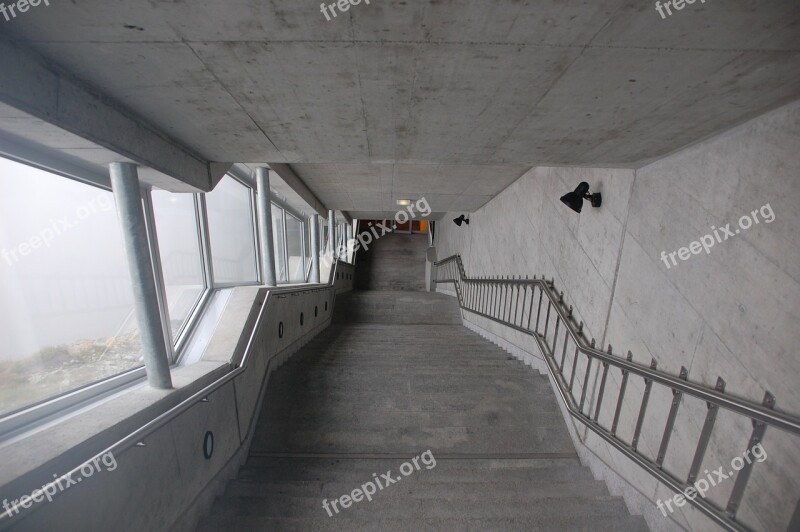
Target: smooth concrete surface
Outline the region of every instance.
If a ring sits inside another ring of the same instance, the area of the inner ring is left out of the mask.
[[[141,153],[155,145],[153,165],[186,162],[180,173],[205,177],[208,171],[187,154],[187,148],[206,161],[287,163],[329,210],[396,212],[395,199],[427,197],[434,211],[474,211],[535,165],[632,165],[673,151],[800,96],[800,7],[795,1],[697,2],[663,20],[651,2],[563,0],[470,2],[462,0],[444,2],[389,0],[359,5],[329,22],[316,3],[253,0],[174,2],[85,0],[32,9],[2,27],[11,44],[0,55],[4,59],[3,100],[49,110],[56,100],[63,112],[38,115],[46,120],[68,117],[84,136],[124,147],[131,144]],[[50,81],[58,71],[66,71],[138,117],[135,123],[91,108],[99,102]],[[39,77],[19,77],[27,60],[12,47],[38,51],[54,65]],[[180,145],[167,154],[164,141],[152,135],[128,143],[124,136],[148,123]]]
[[[459,308],[451,297],[412,289],[416,282],[403,282],[406,270],[421,258],[415,253],[394,262],[395,290],[358,291],[338,297],[333,325],[314,339],[274,375],[266,394],[247,463],[215,504],[210,517],[202,522],[198,531],[239,530],[646,530],[643,519],[630,516],[620,498],[614,497],[581,466],[546,377],[527,371],[518,362],[462,326]],[[355,505],[330,518],[322,507],[322,499],[336,499],[373,478],[373,473],[396,471],[405,460],[430,450],[438,464],[380,492],[371,502]],[[428,246],[425,239],[415,242],[423,250]],[[398,234],[392,241],[408,247]]]
[[[389,233],[376,239],[358,252],[358,259],[356,265],[356,286],[359,290],[420,291],[425,291],[425,261],[428,238],[425,234],[416,234]],[[367,228],[362,228],[362,233],[371,234]],[[375,229],[380,236],[381,230]]]
[[[437,252],[440,259],[461,252],[468,275],[538,275],[553,279],[599,346],[612,346],[617,355],[632,351],[635,360],[647,364],[655,357],[660,368],[675,374],[685,365],[691,380],[713,386],[719,375],[727,382],[726,392],[760,403],[767,389],[777,396],[777,408],[795,414],[800,413],[800,395],[796,384],[800,366],[795,347],[800,339],[796,326],[800,312],[800,259],[797,174],[800,169],[800,103],[792,103],[702,143],[634,171],[622,169],[536,168],[471,217],[471,225],[458,228],[451,222],[437,226]],[[800,446],[796,440],[777,430],[768,430],[763,444],[770,457],[755,467],[738,519],[759,531],[785,529],[800,497]],[[684,399],[664,467],[681,478],[686,475],[707,408],[702,402]],[[769,203],[776,217],[772,223],[761,223],[668,270],[661,258],[661,251],[672,252],[731,222],[735,230],[739,218]],[[651,500],[671,498],[669,491],[578,425],[575,432],[597,458]],[[721,413],[702,468],[717,469],[745,451],[752,427],[748,420]],[[654,387],[639,449],[653,459],[657,453],[671,399],[670,390]],[[567,208],[557,199],[582,180],[603,193],[604,207],[595,210],[586,203],[580,216]],[[644,386],[640,379],[631,379],[618,433],[624,438],[631,438]],[[711,523],[687,505],[672,515],[674,525],[704,531]],[[537,353],[515,331],[485,323],[485,329],[530,353]],[[610,424],[617,393],[607,391],[599,421]],[[733,486],[732,480],[709,493],[710,500],[724,506]],[[611,371],[608,391],[619,385],[619,372]],[[591,403],[599,380],[595,369],[591,375]],[[663,527],[662,521],[649,523],[655,529]],[[586,367],[581,360],[577,374]]]
[[[107,98],[108,94],[90,86],[74,76],[74,70],[69,75],[26,46],[0,40],[0,69],[7,74],[0,79],[0,100],[11,108],[4,107],[2,130],[22,140],[58,150],[62,154],[80,161],[101,171],[110,162],[125,160],[141,164],[153,170],[142,173],[148,183],[176,192],[209,192],[223,176],[227,168],[212,164],[165,134],[165,129],[160,129],[117,101]]]
[[[3,443],[0,449],[6,462],[0,481],[2,497],[14,500],[86,461],[239,365],[246,365],[245,372],[143,439],[142,444],[115,455],[117,469],[101,472],[62,492],[51,502],[40,503],[14,519],[0,519],[0,529],[27,531],[56,530],[193,530],[199,518],[208,511],[209,505],[245,459],[270,374],[316,334],[328,327],[335,303],[335,293],[349,290],[353,282],[341,280],[336,286],[313,286],[290,293],[277,291],[269,296],[262,326],[255,334],[249,357],[244,358],[255,321],[268,289],[256,287],[235,288],[201,362],[173,369],[174,390],[167,391],[138,386],[86,407],[73,415]],[[203,441],[207,430],[214,433],[214,451],[209,460],[203,457]]]

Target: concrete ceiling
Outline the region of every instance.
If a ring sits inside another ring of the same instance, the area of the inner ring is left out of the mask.
[[[0,33],[33,49],[128,108],[198,154],[212,161],[288,163],[320,200],[330,208],[355,212],[394,212],[396,199],[427,197],[434,211],[474,211],[534,165],[637,166],[800,96],[800,2],[787,0],[710,0],[694,3],[662,20],[651,1],[519,0],[376,0],[358,5],[327,22],[316,1],[278,0],[202,0],[166,2],[138,0],[76,0],[37,7],[0,26]]]

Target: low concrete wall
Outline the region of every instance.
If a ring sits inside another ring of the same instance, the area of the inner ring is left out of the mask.
[[[727,382],[726,392],[760,403],[767,389],[777,396],[777,409],[800,414],[800,390],[796,385],[800,361],[793,351],[800,337],[796,324],[800,319],[800,217],[797,179],[800,163],[800,101],[639,169],[535,168],[470,217],[471,225],[459,227],[447,222],[437,228],[437,254],[440,259],[460,252],[469,276],[543,275],[552,279],[598,346],[612,344],[617,355],[631,351],[636,361],[646,364],[656,358],[659,368],[676,375],[685,365],[690,379],[713,387],[719,375]],[[768,430],[763,443],[769,458],[755,467],[737,518],[751,528],[762,530],[786,529],[800,494],[800,447],[796,439],[778,430]],[[604,467],[616,473],[650,501],[671,499],[673,493],[580,425],[573,426],[577,447],[585,446]],[[663,468],[680,478],[686,477],[707,409],[703,402],[684,398]],[[753,427],[748,420],[722,412],[718,420],[702,470],[728,466],[732,459],[743,454]],[[676,266],[663,263],[662,252],[672,253],[729,222],[735,230],[741,218],[769,203],[775,220],[759,223]],[[672,397],[668,389],[653,388],[639,451],[655,459]],[[653,529],[677,527],[701,531],[713,526],[708,519],[688,505],[671,514],[672,522],[659,513],[648,521]],[[605,196],[602,209],[585,206],[580,216],[562,205],[558,198],[584,180]],[[619,435],[630,442],[644,388],[641,379],[631,379],[623,409]],[[523,346],[517,332],[486,325],[485,329],[531,356],[539,349]],[[708,498],[724,508],[735,481],[731,478],[708,492]],[[599,421],[610,426],[617,394],[607,392]],[[590,375],[589,405],[594,401],[599,379],[596,369]],[[617,389],[621,375],[611,371],[607,390]],[[642,511],[641,503],[627,498],[633,512]]]
[[[62,530],[170,530],[191,531],[245,460],[269,376],[296,351],[330,324],[337,294],[352,289],[352,267],[340,263],[341,276],[329,287],[311,287],[288,293],[280,289],[269,295],[262,323],[254,338],[254,345],[245,372],[146,437],[142,444],[114,456],[116,468],[98,473],[63,491],[51,502],[40,502],[17,516],[0,520],[0,528],[23,531]],[[2,474],[2,496],[14,500],[77,466],[241,364],[252,330],[267,293],[267,288],[236,288],[200,363],[174,370],[175,390],[157,391],[141,385],[74,415],[0,447],[4,459],[15,460]],[[204,456],[204,438],[209,430],[214,435],[214,451],[209,459]]]

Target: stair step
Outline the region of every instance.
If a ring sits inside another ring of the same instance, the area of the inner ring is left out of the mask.
[[[567,466],[559,464],[534,467],[506,468],[488,468],[477,465],[460,467],[448,466],[444,460],[438,461],[436,469],[436,480],[444,482],[473,482],[477,479],[485,481],[497,481],[554,482],[595,481],[588,469],[576,464],[578,460],[562,459],[569,462],[573,465]],[[352,482],[357,485],[370,480],[375,472],[380,476],[390,470],[395,477],[403,461],[395,460],[382,465],[358,466],[350,464],[326,467],[258,466],[260,458],[252,457],[248,461],[248,465],[241,469],[238,479],[248,481],[268,480],[273,481],[330,481]],[[422,474],[430,471],[424,470],[404,479],[405,482],[420,482]]]
[[[340,515],[330,518],[325,513],[322,517],[314,519],[250,517],[236,518],[220,523],[210,520],[201,525],[197,532],[217,532],[221,530],[235,530],[239,532],[262,532],[266,530],[279,530],[284,532],[335,531],[345,530],[363,532],[407,532],[411,529],[421,532],[462,531],[548,532],[554,531],[583,532],[644,532],[648,530],[642,518],[627,516],[599,517],[585,518],[565,515],[558,519],[546,519],[535,517],[523,518],[483,519],[415,519],[411,522],[408,518],[396,519],[384,519],[379,516],[369,520],[361,520]]]
[[[506,501],[519,500],[523,502],[528,499],[573,497],[584,498],[610,495],[603,481],[558,482],[552,481],[486,481],[452,482],[433,481],[427,480],[415,483],[411,489],[406,488],[403,495],[412,498],[434,498],[438,497],[451,498],[457,497],[470,500],[480,500],[488,495],[493,498],[501,498]],[[367,477],[363,481],[354,483],[338,481],[327,482],[315,481],[254,481],[234,480],[229,483],[225,492],[225,497],[313,496],[329,498],[336,498],[362,486],[366,482],[370,481],[372,477]],[[426,474],[424,469],[414,474]],[[391,495],[391,490],[385,489],[386,494]],[[376,497],[385,494],[383,489]]]
[[[399,496],[403,489],[402,484],[388,487],[371,501],[364,500],[340,511],[340,515],[347,517],[373,519],[379,516],[383,518],[402,518],[412,514],[416,519],[435,518],[442,519],[517,518],[536,517],[551,520],[558,519],[565,514],[590,518],[600,516],[618,516],[627,514],[627,510],[621,499],[608,496],[601,496],[586,498],[567,498],[516,500],[506,502],[488,497],[484,500],[449,499],[442,497],[423,499],[404,498]],[[225,497],[217,501],[215,508],[218,517],[224,517],[227,513],[228,518],[240,516],[287,517],[314,518],[325,513],[320,496],[304,497],[281,496],[277,497]],[[384,496],[391,489],[399,493],[394,496]]]
[[[445,411],[414,411],[403,409],[383,409],[379,411],[371,411],[366,408],[360,409],[321,408],[316,411],[296,412],[289,404],[283,412],[271,412],[269,418],[274,425],[284,427],[292,432],[318,429],[319,431],[336,430],[337,427],[362,430],[376,430],[391,425],[406,427],[467,427],[475,425],[475,419],[489,419],[494,426],[523,426],[531,421],[528,413],[510,408],[502,409],[452,409]],[[564,422],[560,412],[543,412],[536,415],[536,427],[528,430],[543,428],[561,428]]]

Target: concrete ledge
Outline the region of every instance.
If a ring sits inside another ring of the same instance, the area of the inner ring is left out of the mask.
[[[227,165],[213,165],[173,139],[122,105],[99,94],[59,67],[50,63],[35,52],[3,40],[0,44],[0,69],[5,73],[0,79],[0,101],[29,115],[28,125],[9,132],[32,141],[42,142],[41,134],[36,134],[36,127],[52,128],[55,138],[62,134],[62,130],[91,141],[94,145],[108,149],[110,154],[119,154],[121,159],[129,159],[156,171],[143,171],[143,178],[149,183],[174,192],[209,192],[227,169]],[[44,121],[45,125],[37,124],[38,120]]]
[[[27,530],[79,529],[84,530],[191,530],[237,472],[246,456],[269,376],[297,350],[330,325],[337,291],[349,291],[353,281],[341,279],[330,286],[311,285],[296,292],[271,294],[261,325],[255,333],[253,349],[245,371],[213,392],[205,400],[194,405],[143,439],[143,447],[135,446],[119,453],[114,471],[104,471],[58,494],[51,502],[43,501],[17,515],[0,519],[0,529]],[[241,287],[231,296],[202,361],[173,370],[175,390],[159,391],[140,384],[0,446],[8,465],[0,473],[1,497],[14,501],[80,465],[232,370],[242,359],[267,290],[262,287]],[[214,453],[204,458],[203,439],[208,432],[214,433]]]
[[[230,364],[221,362],[207,362],[173,370],[174,390],[158,390],[151,388],[144,382],[101,400],[59,419],[2,443],[0,448],[5,464],[0,473],[0,495],[16,498],[52,480],[54,474],[62,474],[91,456],[102,451],[164,412],[174,407],[230,370]]]

